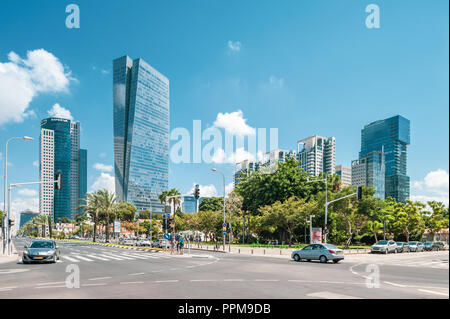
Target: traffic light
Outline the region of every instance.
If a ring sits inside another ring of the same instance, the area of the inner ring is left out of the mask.
[[[194,193],[194,197],[197,201],[198,200],[200,196],[200,191],[198,183],[195,187]]]
[[[358,186],[357,189],[357,199],[360,200],[361,200],[363,195],[362,194],[362,186]]]
[[[11,229],[12,226],[14,226],[14,220],[10,219],[8,221],[8,225]]]
[[[59,173],[56,173],[55,180],[55,189],[60,190],[62,187],[62,176],[61,172],[57,172]]]

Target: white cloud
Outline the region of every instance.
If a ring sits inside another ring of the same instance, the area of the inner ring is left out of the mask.
[[[26,118],[35,115],[32,110],[27,110],[32,100],[40,93],[48,93],[67,92],[71,80],[74,80],[71,76],[70,70],[65,70],[64,67],[57,57],[43,49],[28,51],[26,59],[22,59],[20,56],[13,52],[9,53],[8,58],[9,62],[4,63],[0,62],[0,125],[9,122],[21,122]]]
[[[234,188],[234,184],[232,181],[231,183],[227,184],[225,188],[225,190],[226,196],[232,192]]]
[[[256,129],[246,124],[247,120],[243,118],[243,113],[240,109],[239,111],[228,113],[218,113],[216,120],[214,123],[214,127],[222,128],[226,131],[234,135],[240,136],[249,135],[256,135]]]
[[[229,54],[234,53],[239,53],[241,49],[241,42],[238,41],[234,42],[230,40],[228,42],[228,52]]]
[[[217,190],[215,186],[212,184],[210,185],[199,185],[200,193],[200,197],[214,197],[218,196]],[[193,186],[190,191],[189,194],[193,194],[194,193],[195,185],[198,183],[194,183]]]
[[[111,165],[106,165],[101,163],[97,163],[93,165],[94,169],[105,172],[111,172],[113,170],[113,166]]]
[[[92,185],[90,189],[91,192],[94,191],[101,189],[107,189],[111,192],[115,193],[115,178],[109,174],[108,173],[104,173],[102,172],[101,174]]]
[[[36,190],[27,188],[22,188],[18,190],[18,194],[21,195],[29,197],[32,196],[37,196],[38,194],[38,192]]]
[[[52,109],[47,111],[48,115],[51,117],[61,118],[66,119],[73,121],[74,119],[69,110],[61,106],[57,103],[53,105]]]
[[[220,147],[213,155],[212,159],[211,160],[213,163],[220,164],[230,163],[233,164],[241,162],[245,160],[255,161],[255,156],[249,152],[244,150],[244,148],[239,148],[234,152],[230,154],[226,154],[224,150]]]
[[[30,210],[34,212],[39,212],[39,198],[37,197],[28,197],[22,198],[15,196],[12,197],[11,210],[11,216],[15,218],[15,223],[16,229],[18,229],[20,220],[20,213],[26,210]],[[0,205],[1,209],[3,209],[3,202],[1,202]]]
[[[422,181],[412,181],[411,186],[411,200],[417,200],[423,202],[432,201],[436,201],[443,202],[447,207],[449,204],[449,174],[446,170],[438,169],[439,170],[432,171],[427,174]]]
[[[107,154],[104,152],[103,152],[99,154],[99,157],[104,158],[105,158]]]
[[[284,85],[284,79],[282,78],[277,78],[276,76],[272,75],[271,75],[269,79],[269,83],[274,87],[283,87]]]
[[[32,165],[36,167],[39,167],[39,162],[40,161],[36,160],[34,161],[33,161]]]

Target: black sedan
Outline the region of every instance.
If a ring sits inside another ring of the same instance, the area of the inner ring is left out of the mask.
[[[55,263],[60,257],[60,251],[55,241],[51,240],[35,240],[29,246],[25,246],[22,259],[24,264],[32,263],[51,262]]]

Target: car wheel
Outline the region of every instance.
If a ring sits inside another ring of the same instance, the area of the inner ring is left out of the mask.
[[[322,263],[326,263],[328,261],[326,257],[327,256],[322,255],[321,257],[320,255],[319,261]]]
[[[386,249],[384,253],[387,254],[388,254],[388,249]]]
[[[311,262],[311,259],[307,259],[307,262]]]
[[[338,264],[340,260],[333,260],[333,263],[337,264],[337,262]]]
[[[301,261],[301,257],[297,254],[294,255],[294,259],[296,262],[300,262]]]
[[[397,249],[394,249],[394,253],[398,253]]]

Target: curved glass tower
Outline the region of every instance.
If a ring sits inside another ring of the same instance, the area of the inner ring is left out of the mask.
[[[158,199],[159,194],[168,188],[169,146],[169,80],[159,72],[141,59],[132,60],[129,56],[124,56],[113,61],[113,95],[114,139],[115,185],[115,190],[120,199],[133,203],[139,209],[150,209],[154,212],[162,213],[163,207]]]

